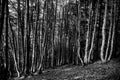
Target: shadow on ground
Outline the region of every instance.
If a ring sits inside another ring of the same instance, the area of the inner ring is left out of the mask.
[[[81,66],[63,66],[56,69],[50,69],[43,71],[44,72],[40,75],[36,76],[30,76],[24,79],[14,79],[17,80],[120,80],[120,63],[119,63],[120,61],[116,60],[111,60],[110,62],[102,64],[102,63],[99,62],[101,61],[94,62],[96,63],[90,64],[88,65],[83,67]]]

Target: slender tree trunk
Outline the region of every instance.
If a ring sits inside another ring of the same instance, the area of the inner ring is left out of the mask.
[[[116,21],[116,0],[112,2],[115,2],[114,5],[114,17],[113,26],[112,35],[111,44],[110,53],[108,57],[108,62],[110,60],[112,56],[113,50],[114,46],[113,48],[114,44],[114,40],[115,32]]]
[[[43,13],[42,24],[40,28],[40,37],[41,35],[40,40],[40,48],[39,46],[40,52],[40,57],[39,61],[38,59],[39,63],[37,70],[34,74],[35,75],[39,73],[41,73],[42,68],[43,64],[43,58],[45,54],[45,50],[46,46],[45,47],[46,38],[47,26],[45,29],[44,34],[43,36],[43,32],[42,28],[46,27],[44,25],[44,16],[45,18],[44,12],[45,10],[43,8]],[[43,37],[43,38],[42,39],[42,37]]]
[[[22,72],[21,74],[20,72],[20,77],[23,78],[24,76],[24,67],[25,69],[24,64],[25,60],[24,55],[25,52],[24,49],[25,51],[24,46],[24,29],[25,31],[24,25],[24,21],[25,23],[24,18],[24,13],[21,12],[24,12],[24,9],[21,9],[20,17],[21,15],[20,20],[20,29],[21,33],[20,31],[21,35],[21,59],[22,65],[21,63],[22,67],[22,70],[21,68]],[[21,3],[24,4],[24,2]]]
[[[35,25],[33,21],[33,30],[30,32],[32,32],[31,36],[32,34],[32,66],[31,69],[32,67],[32,72],[35,72],[36,63],[35,65],[36,59],[35,60],[36,56],[35,45],[36,42],[37,32],[37,23],[39,16],[38,17],[39,14],[36,14],[37,18],[36,16],[35,21]],[[35,9],[36,13],[37,13],[37,3],[35,3],[36,8]],[[33,13],[33,15],[34,15],[34,14]]]
[[[28,59],[28,53],[27,49],[28,39],[27,40],[28,36],[27,38],[28,34],[27,36],[28,32],[27,34],[28,30],[27,31],[29,24],[28,26],[29,14],[29,0],[26,0],[26,4],[25,5],[26,9],[25,12],[25,16],[24,20],[25,22],[24,35],[24,52],[25,56],[23,57],[25,57],[24,62],[24,66],[25,66],[24,70],[25,74],[26,74],[28,70],[27,65],[28,67],[28,61],[27,63]]]
[[[78,30],[78,41],[77,39],[78,46],[77,51],[77,55],[80,60],[83,66],[84,63],[82,59],[80,49],[81,48],[80,44],[81,46],[80,41],[80,36],[81,38],[80,33],[81,21],[81,13],[80,6],[80,2],[79,0],[78,9],[78,25],[77,23]]]
[[[6,65],[5,69],[6,67],[5,75],[5,79],[7,80],[8,77],[9,79],[9,74],[8,76],[9,72],[9,56],[8,49],[9,51],[8,47],[9,49],[8,42],[9,44],[8,39],[8,33],[9,35],[8,30],[9,32],[8,28],[9,30],[8,23],[8,17],[9,13],[8,4],[8,0],[4,0],[6,1],[4,5],[5,5],[5,10],[4,19],[3,23],[5,28],[6,28],[6,42],[5,53]]]
[[[88,63],[88,55],[89,43],[90,39],[89,41],[90,28],[90,24],[91,16],[92,6],[92,2],[91,2],[90,6],[89,10],[90,8],[89,13],[89,17],[88,24],[88,28],[86,36],[86,43],[85,50],[84,63]]]
[[[106,52],[105,57],[105,61],[107,61],[109,48],[110,48],[110,44],[112,31],[113,22],[112,18],[113,20],[112,16],[113,18],[112,14],[113,16],[112,12],[113,14],[113,3],[111,2],[112,3],[111,7],[112,5],[111,11],[110,22],[109,35],[108,39]]]
[[[105,10],[103,23],[102,30],[102,43],[101,48],[100,57],[102,62],[105,62],[104,55],[105,50],[104,52],[105,45],[105,37],[106,39],[105,35],[105,31],[106,23],[107,11],[108,2],[109,1],[105,0]]]
[[[98,0],[97,4],[96,12],[95,19],[94,29],[92,34],[92,38],[91,45],[88,56],[88,62],[90,62],[90,59],[93,52],[94,46],[95,37],[97,24],[98,13],[98,9],[99,3],[98,2],[99,2]]]
[[[18,2],[18,7],[17,11],[18,9],[18,14],[17,27],[17,51],[16,49],[17,53],[16,51],[17,59],[17,66],[20,71],[20,66],[19,68],[20,62],[20,52],[19,54],[20,50],[19,51],[20,47],[19,43],[20,41],[19,42],[20,32],[19,34],[20,28],[19,29],[20,25],[20,2],[21,1],[17,0]],[[19,72],[18,77],[20,77],[20,73]]]
[[[5,10],[5,5],[7,0],[3,0],[2,3],[1,9],[2,7],[1,11],[0,22],[0,39],[1,41],[1,37],[3,30],[4,26],[3,22],[4,24],[4,18],[5,14],[4,16]]]
[[[17,0],[18,4],[17,11],[18,15],[17,26],[17,32],[18,30],[17,35],[18,33],[17,38],[18,43],[17,41],[18,44],[17,47],[18,45],[17,52],[18,56],[19,54],[19,62],[17,66],[19,70],[19,75],[17,76],[22,78],[23,77],[22,73],[23,73],[24,59],[23,55],[24,57],[23,48],[23,42],[24,38],[22,41],[22,29],[23,29],[21,25],[22,25],[21,14],[20,4],[20,0]],[[19,68],[19,66],[20,66],[20,67]]]
[[[15,52],[16,54],[15,46],[13,45],[15,41],[14,38],[15,36],[11,25],[10,24],[10,20],[9,22],[10,30],[12,35],[11,36],[10,42],[13,49],[12,52],[12,54],[14,61],[15,68],[17,73],[17,77],[20,77],[20,71],[19,73],[17,62]]]

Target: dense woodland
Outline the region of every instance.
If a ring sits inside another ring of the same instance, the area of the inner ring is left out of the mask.
[[[100,60],[102,62],[100,63],[105,63],[109,62],[112,58],[116,58],[120,56],[120,41],[119,43],[120,37],[120,1],[118,0],[0,0],[0,79],[7,80],[4,78],[10,78],[10,77],[17,78],[26,77],[30,75],[37,75],[42,74],[42,71],[49,68],[53,68],[53,69],[60,66],[68,64],[84,66],[88,65],[95,62],[96,61]]]

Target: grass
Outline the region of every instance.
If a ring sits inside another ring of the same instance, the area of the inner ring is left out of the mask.
[[[119,61],[115,60],[111,60],[110,62],[102,64],[101,62],[100,64],[100,61],[95,62],[95,63],[84,66],[85,67],[72,65],[70,66],[66,65],[61,67],[59,67],[55,69],[48,69],[44,71],[43,72],[41,75],[33,76],[28,77],[24,79],[20,79],[23,80],[118,80],[120,79],[119,75],[120,77],[120,65]],[[18,80],[17,78],[16,80]]]

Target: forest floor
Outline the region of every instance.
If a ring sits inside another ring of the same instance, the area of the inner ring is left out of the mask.
[[[72,66],[68,65],[70,66],[66,65],[61,67],[59,67],[55,69],[48,69],[44,71],[43,72],[41,75],[28,77],[24,79],[14,79],[17,80],[120,80],[120,59],[119,61],[117,60],[111,60],[110,62],[106,63],[102,63],[99,61],[96,62],[92,64],[87,65],[83,67],[82,66],[70,65]]]

